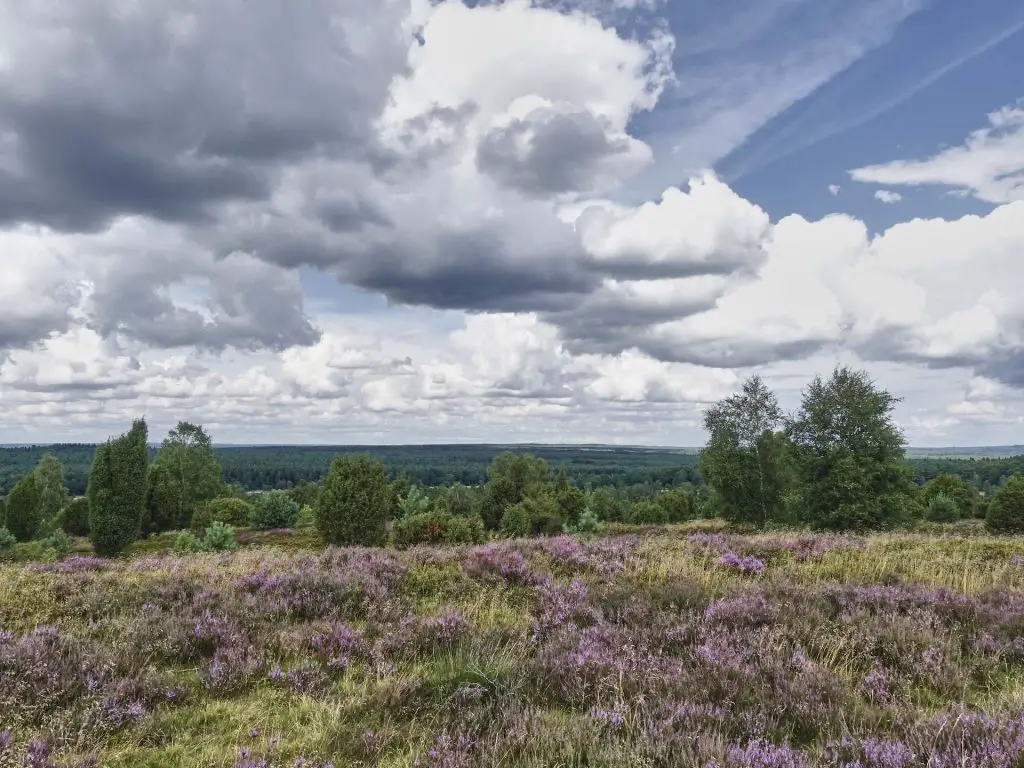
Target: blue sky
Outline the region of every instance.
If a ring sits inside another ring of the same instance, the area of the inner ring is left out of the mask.
[[[809,379],[841,362],[864,368],[903,399],[896,415],[911,442],[922,446],[1020,443],[1024,415],[1024,219],[1024,4],[1010,0],[483,0],[326,0],[196,4],[183,0],[124,8],[115,0],[62,4],[23,0],[0,20],[0,427],[10,441],[101,440],[144,412],[159,433],[187,415],[227,442],[598,442],[693,445],[703,441],[702,413],[753,373],[762,375],[792,409]]]

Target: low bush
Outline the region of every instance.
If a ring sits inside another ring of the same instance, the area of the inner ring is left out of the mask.
[[[233,550],[237,548],[237,542],[235,536],[235,530],[233,526],[218,520],[213,522],[210,526],[206,528],[202,540],[202,546],[204,551],[214,552],[229,551]]]
[[[0,527],[0,557],[10,554],[14,550],[17,540],[11,532],[5,527]]]
[[[252,527],[258,530],[266,530],[292,528],[298,519],[300,507],[283,491],[272,491],[257,495],[253,498],[249,515],[249,522]]]
[[[198,535],[214,522],[219,522],[236,527],[243,527],[249,524],[254,506],[239,498],[216,498],[208,501],[198,507],[194,513],[191,522],[191,531]]]
[[[957,521],[960,517],[960,509],[956,501],[951,497],[940,491],[932,495],[924,514],[924,519],[929,522],[947,523]]]
[[[181,531],[177,536],[172,544],[171,551],[175,554],[183,555],[197,553],[202,551],[202,541],[190,531]]]
[[[668,515],[664,506],[651,501],[638,501],[632,505],[627,511],[626,521],[635,525],[658,525],[668,523]]]
[[[1008,480],[1006,484],[997,490],[993,495],[990,501],[986,517],[986,527],[991,531],[997,533],[1024,533],[1024,476],[1015,476]]]
[[[395,522],[393,530],[393,542],[396,547],[402,549],[418,544],[474,544],[481,543],[486,539],[482,520],[479,516],[463,517],[445,514],[441,512],[426,512],[405,517]]]
[[[531,521],[529,512],[523,504],[519,503],[507,506],[500,520],[499,529],[502,536],[513,538],[521,538],[529,536],[531,532]]]

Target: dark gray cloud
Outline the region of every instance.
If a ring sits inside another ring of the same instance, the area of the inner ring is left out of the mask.
[[[142,213],[168,222],[209,220],[218,201],[266,199],[281,163],[326,153],[335,156],[366,154],[372,139],[370,122],[385,104],[391,76],[402,69],[406,42],[385,18],[399,19],[397,2],[311,0],[298,4],[269,0],[230,0],[198,4],[184,0],[130,6],[99,0],[55,4],[24,0],[5,9],[0,38],[6,66],[0,70],[0,134],[6,134],[7,162],[0,163],[0,223],[27,221],[75,231],[98,230],[119,214]]]
[[[612,157],[631,153],[632,145],[627,137],[609,137],[610,129],[606,123],[588,111],[565,111],[543,108],[532,111],[525,119],[516,119],[506,126],[492,129],[485,135],[477,149],[476,162],[479,169],[507,186],[529,195],[543,197],[569,191],[586,191],[594,186],[603,162]]]

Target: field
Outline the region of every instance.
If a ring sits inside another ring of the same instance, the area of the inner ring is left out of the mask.
[[[568,537],[495,543],[476,548],[392,550],[320,549],[306,535],[265,535],[258,545],[229,554],[182,557],[143,553],[115,562],[79,556],[54,564],[0,565],[0,766],[170,766],[479,766],[685,766],[886,768],[1020,765],[1024,744],[1024,539],[906,535],[869,538],[715,533],[706,523],[701,531],[682,526],[578,540]]]

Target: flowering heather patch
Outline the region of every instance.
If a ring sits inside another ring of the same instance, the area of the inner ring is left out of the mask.
[[[750,556],[741,557],[731,551],[727,551],[720,557],[719,561],[723,566],[739,571],[744,574],[759,574],[763,572],[765,568],[764,562],[756,557]]]
[[[1020,543],[975,538],[968,547],[950,539],[698,534],[684,542],[670,532],[578,540],[567,536],[466,547],[418,547],[399,553],[361,548],[299,553],[263,548],[198,558],[159,556],[117,562],[78,557],[47,566],[0,566],[0,724],[0,765],[71,766],[93,753],[102,765],[197,765],[275,768],[386,764],[431,766],[676,765],[722,768],[960,768],[1018,768],[1024,758],[1024,713],[1015,708],[1024,658],[1024,569],[1006,565]],[[260,734],[281,736],[269,746]]]

